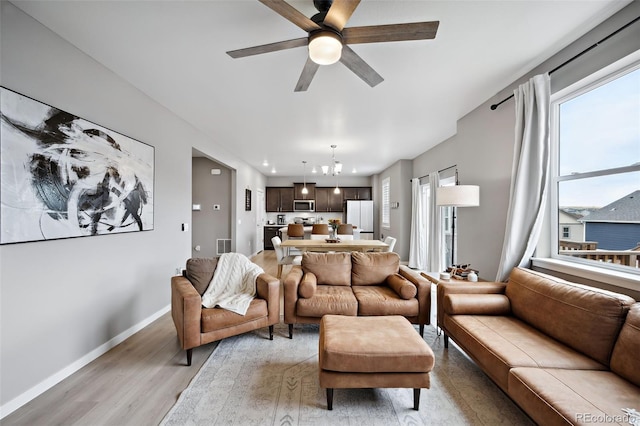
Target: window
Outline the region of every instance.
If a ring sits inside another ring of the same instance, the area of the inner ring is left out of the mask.
[[[552,257],[575,262],[594,265],[626,271],[640,272],[640,62],[631,66],[611,72],[599,81],[576,85],[554,96],[552,103],[552,170],[551,203],[555,223],[552,227]]]
[[[441,209],[442,232],[445,244],[444,244],[442,256],[447,266],[455,264],[457,257],[457,235],[454,236],[453,230],[454,212],[454,208],[449,206],[438,207]],[[439,174],[439,186],[452,186],[456,185],[455,168],[451,168],[443,170]]]
[[[381,215],[382,228],[390,228],[390,177],[382,179],[382,192]]]

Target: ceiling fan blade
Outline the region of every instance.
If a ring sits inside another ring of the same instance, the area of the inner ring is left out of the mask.
[[[318,69],[319,65],[311,60],[312,59],[308,58],[298,81],[295,88],[294,92],[306,91],[308,88]]]
[[[238,58],[255,55],[304,46],[308,45],[308,38],[306,37],[284,41],[262,45],[225,52],[230,56],[234,58]]]
[[[439,21],[424,22],[397,24],[357,27],[345,28],[342,32],[343,40],[345,44],[351,44],[416,40],[431,39],[435,38],[439,25]]]
[[[340,61],[359,77],[372,87],[373,87],[385,80],[379,74],[350,48],[346,45],[343,45],[342,54]]]
[[[262,3],[283,17],[307,32],[320,29],[320,26],[283,0],[258,0]]]
[[[334,0],[323,22],[326,25],[328,25],[341,32],[349,19],[360,2],[360,0]]]

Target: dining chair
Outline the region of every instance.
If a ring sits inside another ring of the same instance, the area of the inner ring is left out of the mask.
[[[317,234],[321,235],[325,235],[328,236],[329,234],[329,228],[327,224],[314,224],[312,227],[311,235]]]
[[[393,237],[389,236],[387,236],[384,240],[385,243],[389,246],[387,251],[390,252],[392,252],[396,243],[397,239]]]
[[[340,235],[353,235],[353,225],[351,224],[340,224],[337,229],[337,234]]]
[[[284,250],[281,246],[282,241],[278,236],[274,236],[271,240],[275,251],[278,265],[278,269],[277,278],[281,278],[283,267],[288,265],[290,266],[297,265],[301,265],[302,255],[285,255]]]
[[[341,240],[352,240],[354,239],[353,234],[353,225],[351,224],[340,224],[337,229],[337,237]]]
[[[287,230],[287,236],[289,239],[293,238],[304,239],[304,228],[303,224],[289,224]]]

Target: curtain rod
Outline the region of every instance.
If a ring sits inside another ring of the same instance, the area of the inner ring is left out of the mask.
[[[438,173],[440,173],[446,170],[457,167],[457,164],[454,164],[454,165],[444,168],[440,170],[438,170]],[[417,179],[421,179],[429,176],[429,174],[418,177]],[[412,180],[411,178],[410,182]]]
[[[628,23],[602,39],[587,48],[564,62],[547,73],[550,75],[572,62],[593,49],[599,46],[599,45],[635,23],[640,19],[640,17],[636,17],[635,19]],[[490,110],[496,110],[500,105],[514,97],[514,94],[511,95],[499,102],[490,106]]]

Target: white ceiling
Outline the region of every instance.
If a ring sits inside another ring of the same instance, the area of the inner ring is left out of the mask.
[[[13,1],[14,4],[189,123],[268,176],[274,166],[278,176],[301,176],[303,159],[309,166],[329,163],[332,143],[337,145],[336,159],[343,163],[347,174],[355,167],[360,177],[376,174],[400,159],[412,159],[456,133],[456,121],[556,52],[629,3],[630,0],[510,1],[438,1],[362,0],[346,27],[439,20],[440,26],[435,40],[352,45],[353,49],[386,80],[372,89],[341,64],[320,67],[307,92],[292,92],[308,55],[305,47],[232,60],[225,51],[306,36],[303,31],[256,0],[209,1]],[[311,0],[289,2],[308,17],[316,13]]]

